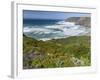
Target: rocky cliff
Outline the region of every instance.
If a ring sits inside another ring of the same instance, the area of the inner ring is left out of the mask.
[[[64,21],[71,22],[75,22],[76,25],[81,25],[87,27],[91,27],[91,18],[89,17],[71,17],[67,19]]]

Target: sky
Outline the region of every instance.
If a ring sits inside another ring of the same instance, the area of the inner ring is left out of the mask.
[[[82,13],[68,12],[61,12],[47,11],[37,11],[27,10],[23,10],[23,19],[45,19],[58,20],[62,20],[66,19],[70,17],[89,17],[92,16],[88,13]]]

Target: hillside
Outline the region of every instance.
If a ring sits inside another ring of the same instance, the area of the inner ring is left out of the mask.
[[[31,38],[28,37],[24,35],[23,38],[23,66],[24,69],[39,68],[48,68],[63,67],[67,67],[84,66],[89,66],[91,62],[90,57],[91,56],[90,51],[90,37],[88,36],[75,36],[67,38],[60,39],[56,39],[45,41],[39,41],[35,39]]]
[[[75,22],[76,25],[81,25],[87,27],[91,27],[91,18],[89,17],[71,17],[67,19],[64,21],[71,22]]]

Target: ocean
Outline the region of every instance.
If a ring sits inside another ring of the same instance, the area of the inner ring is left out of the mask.
[[[42,41],[54,39],[65,38],[72,36],[76,36],[85,35],[89,33],[90,31],[90,29],[86,27],[79,25],[77,25],[73,22],[67,22],[64,20],[51,20],[47,19],[49,20],[41,19],[24,19],[23,22],[23,30],[24,28],[23,32],[26,36],[37,39],[38,40],[44,40]]]

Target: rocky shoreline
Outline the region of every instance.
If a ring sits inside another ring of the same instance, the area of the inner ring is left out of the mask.
[[[80,25],[86,27],[91,27],[91,18],[89,17],[71,17],[67,19],[64,21],[69,22],[75,22],[76,25]]]

